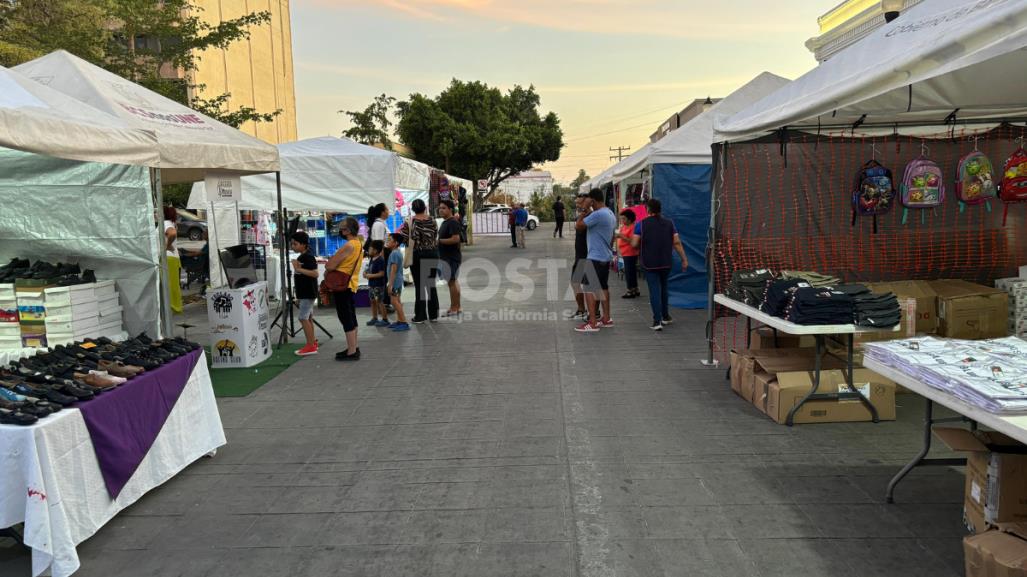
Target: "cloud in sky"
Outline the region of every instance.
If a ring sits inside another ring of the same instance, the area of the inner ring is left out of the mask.
[[[636,151],[665,119],[694,99],[725,96],[764,70],[794,79],[816,64],[802,43],[817,32],[816,17],[831,8],[837,0],[729,0],[718,2],[680,0],[293,0],[292,6],[299,130],[301,138],[340,133],[348,127],[348,119],[337,111],[363,109],[375,95],[384,93],[403,99],[413,92],[436,95],[454,78],[482,81],[505,90],[515,85],[534,85],[541,95],[543,109],[559,114],[567,143],[560,161],[549,166],[560,181],[570,181],[581,167],[594,175],[609,166],[609,146],[629,145]]]

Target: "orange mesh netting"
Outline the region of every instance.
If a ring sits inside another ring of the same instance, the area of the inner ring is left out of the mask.
[[[773,270],[812,270],[855,282],[955,278],[991,285],[994,279],[1017,275],[1017,267],[1027,264],[1027,205],[1011,205],[1007,224],[1003,226],[1003,201],[994,198],[986,205],[968,206],[961,212],[956,192],[956,173],[959,159],[976,148],[990,157],[998,184],[1007,157],[1018,148],[1023,128],[1006,126],[977,135],[977,140],[959,131],[943,133],[927,139],[897,135],[889,137],[831,137],[791,132],[784,148],[776,136],[757,142],[728,145],[715,151],[722,181],[716,182],[717,229],[711,259],[716,293],[722,293],[734,270],[766,268]],[[908,222],[903,224],[898,192],[905,166],[923,153],[941,167],[945,176],[946,201],[936,209],[909,209]],[[890,213],[878,217],[876,234],[873,217],[859,216],[852,226],[852,193],[857,172],[872,157],[892,171],[897,201]],[[723,307],[718,307],[711,333],[717,358],[723,360],[727,350],[745,345],[745,323]]]

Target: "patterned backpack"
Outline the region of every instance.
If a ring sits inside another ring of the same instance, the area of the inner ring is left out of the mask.
[[[987,210],[991,210],[990,200],[998,196],[998,190],[993,178],[994,172],[993,166],[989,158],[981,152],[975,150],[967,154],[960,159],[957,169],[956,182],[956,192],[960,205],[960,212],[964,212],[967,206],[986,204]]]
[[[1010,204],[1027,202],[1027,150],[1021,147],[1012,154],[1005,162],[1003,179],[999,187],[999,196],[1005,204],[1003,219],[1003,225],[1005,225]]]
[[[852,195],[852,223],[854,227],[858,216],[874,216],[874,232],[877,233],[877,216],[885,214],[890,211],[894,202],[895,193],[893,182],[892,172],[883,166],[875,160],[870,160],[862,166],[855,178],[855,189]]]
[[[922,156],[907,164],[901,185],[901,201],[904,207],[903,212],[902,223],[906,225],[909,209],[934,208],[943,205],[946,195],[941,168],[934,162]]]

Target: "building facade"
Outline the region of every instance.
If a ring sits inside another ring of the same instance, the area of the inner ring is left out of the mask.
[[[886,23],[881,0],[846,0],[817,19],[821,34],[806,41],[806,46],[814,55],[818,62],[822,62],[860,40]],[[903,0],[903,12],[923,0]]]
[[[498,188],[497,192],[514,196],[518,201],[527,203],[531,198],[532,194],[537,191],[544,196],[552,194],[555,182],[551,172],[538,170],[523,172],[503,181]]]
[[[282,110],[274,121],[263,123],[250,122],[240,127],[242,131],[272,144],[297,141],[297,126],[291,27],[289,0],[194,0],[194,4],[202,10],[200,18],[212,23],[240,17],[249,13],[268,11],[271,15],[271,23],[252,28],[250,38],[233,43],[226,49],[207,50],[202,53],[198,68],[189,80],[190,84],[206,86],[198,95],[209,99],[229,92],[231,96],[229,107],[233,110],[248,106],[262,113]]]
[[[695,100],[684,108],[667,119],[660,126],[650,137],[650,142],[654,143],[662,139],[670,133],[688,122],[721,100],[720,98],[708,98]]]

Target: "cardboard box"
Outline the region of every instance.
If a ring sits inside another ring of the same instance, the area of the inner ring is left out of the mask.
[[[790,410],[807,395],[813,385],[813,372],[779,372],[777,376],[777,381],[769,384],[766,405],[766,414],[780,424],[784,424]],[[841,400],[826,399],[807,402],[795,415],[793,423],[829,423],[870,421],[872,417],[869,411],[858,398]],[[857,369],[854,373],[854,384],[874,404],[881,420],[895,420],[895,383],[866,369]],[[821,374],[821,382],[818,391],[823,393],[848,391],[844,372],[839,370],[824,370]]]
[[[776,339],[775,338],[773,329],[769,327],[761,327],[753,332],[751,343],[750,350],[762,350],[778,348],[786,349],[791,348],[802,348],[801,337],[778,332]],[[813,346],[812,341],[808,346]]]
[[[813,370],[815,349],[776,349],[731,351],[731,389],[748,402],[753,402],[754,394],[756,387],[756,376],[760,373],[771,376],[783,371],[798,371]],[[824,357],[824,364],[825,368],[841,368],[845,365],[833,357]]]
[[[974,340],[1006,337],[1008,329],[1008,294],[997,289],[960,280],[931,281],[931,286],[938,295],[939,334],[943,337]]]
[[[937,427],[933,433],[953,450],[968,453],[967,458],[964,509],[964,520],[969,530],[974,533],[981,533],[998,524],[1027,522],[1027,447],[1011,438],[996,432],[972,432],[966,429]]]
[[[964,537],[965,571],[966,577],[1010,577],[1027,575],[1027,524],[1004,525],[1000,530],[991,530],[981,534]]]
[[[770,388],[772,384],[777,384],[777,376],[763,372],[755,374],[754,381],[754,385],[751,402],[757,409],[766,414]]]
[[[933,334],[937,332],[939,321],[937,314],[937,295],[928,281],[894,281],[896,282],[871,283],[866,285],[873,293],[886,293],[890,292],[896,295],[900,301],[911,298],[915,300],[915,312],[916,318],[915,325],[911,332],[904,319],[902,326],[899,333],[889,334],[876,334],[860,335],[858,338],[860,342],[870,342],[874,340],[884,340],[896,338],[906,338],[906,334]]]

